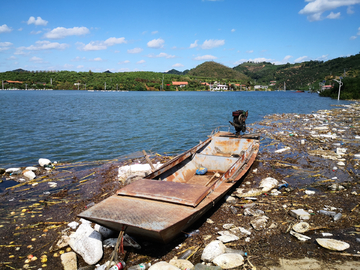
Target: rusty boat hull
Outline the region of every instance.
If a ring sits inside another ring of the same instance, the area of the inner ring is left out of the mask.
[[[236,184],[250,168],[256,158],[259,147],[259,138],[257,134],[238,137],[228,132],[218,132],[196,146],[171,160],[145,178],[134,182],[121,189],[114,195],[97,204],[83,212],[78,216],[118,231],[125,230],[130,235],[151,241],[168,242],[184,231],[202,216]],[[207,169],[206,175],[197,175],[196,171],[200,166]]]

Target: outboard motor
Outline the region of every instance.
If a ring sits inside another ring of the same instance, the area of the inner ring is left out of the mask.
[[[238,110],[232,112],[233,120],[233,122],[229,121],[230,124],[234,127],[236,131],[235,135],[240,135],[240,131],[244,133],[245,133],[246,129],[246,124],[245,122],[248,116],[248,111]]]

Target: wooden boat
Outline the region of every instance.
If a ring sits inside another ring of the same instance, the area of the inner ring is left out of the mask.
[[[168,242],[185,230],[197,220],[219,200],[240,180],[249,169],[256,157],[259,147],[259,135],[255,134],[238,137],[229,132],[220,131],[212,135],[208,139],[173,159],[146,177],[130,184],[121,189],[114,195],[97,204],[83,212],[78,216],[118,231],[125,230],[130,235],[153,241]],[[197,175],[196,171],[201,167],[208,169],[205,175]]]

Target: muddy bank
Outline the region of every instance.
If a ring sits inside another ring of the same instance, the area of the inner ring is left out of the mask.
[[[219,236],[218,232],[224,230],[224,225],[233,224],[232,227],[243,227],[252,233],[246,236],[238,235],[240,239],[225,244],[229,247],[247,252],[247,256],[243,268],[248,270],[252,265],[259,269],[268,269],[280,267],[279,258],[288,259],[298,259],[309,258],[331,263],[358,261],[360,249],[358,240],[360,231],[359,198],[360,191],[359,160],[356,155],[360,153],[359,140],[360,132],[360,106],[355,104],[307,115],[288,114],[267,116],[263,121],[249,126],[250,132],[260,132],[262,136],[260,151],[256,161],[237,188],[257,188],[262,179],[270,176],[289,186],[281,188],[278,195],[270,192],[257,196],[252,201],[237,196],[236,188],[229,193],[235,200],[219,203],[188,231],[199,230],[198,234],[188,237],[184,234],[167,245],[143,242],[136,238],[143,249],[125,248],[125,252],[118,258],[127,262],[128,266],[144,262],[168,261],[188,249],[197,250],[189,259],[194,265],[199,262],[204,247]],[[43,269],[62,269],[60,254],[71,251],[69,246],[50,252],[68,223],[80,220],[75,216],[92,205],[115,193],[121,186],[117,178],[118,167],[135,162],[146,163],[143,158],[124,159],[93,163],[59,164],[52,171],[44,171],[35,179],[7,189],[0,197],[1,208],[0,212],[1,268],[18,269],[24,268]],[[288,212],[302,208],[310,214],[309,229],[305,234],[310,240],[302,242],[289,233],[292,226],[299,221]],[[350,244],[350,248],[342,252],[330,251],[319,246],[316,242],[316,238],[323,238],[322,233],[330,233],[332,238],[344,241]],[[250,224],[254,216],[245,215],[246,204],[254,204],[251,209],[263,211],[268,219],[263,230],[255,230]],[[327,208],[343,214],[339,220],[334,221],[333,217],[319,214],[318,211]],[[100,264],[110,260],[112,249],[105,249]],[[153,162],[166,161],[168,157],[152,155]],[[88,265],[77,255],[78,268]],[[55,182],[56,186],[48,183]]]

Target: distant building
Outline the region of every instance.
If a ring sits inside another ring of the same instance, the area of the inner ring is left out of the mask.
[[[254,90],[258,90],[262,89],[267,90],[268,88],[268,86],[260,85],[255,85],[254,88]]]
[[[211,85],[210,83],[210,91],[226,91],[228,90],[228,86],[225,84],[218,84],[216,81],[215,83]]]
[[[333,88],[332,87],[332,85],[322,85],[321,90],[325,90]]]
[[[276,82],[277,81],[270,81],[270,86],[275,86]]]
[[[175,86],[184,87],[188,85],[188,82],[172,82],[172,85]]]

